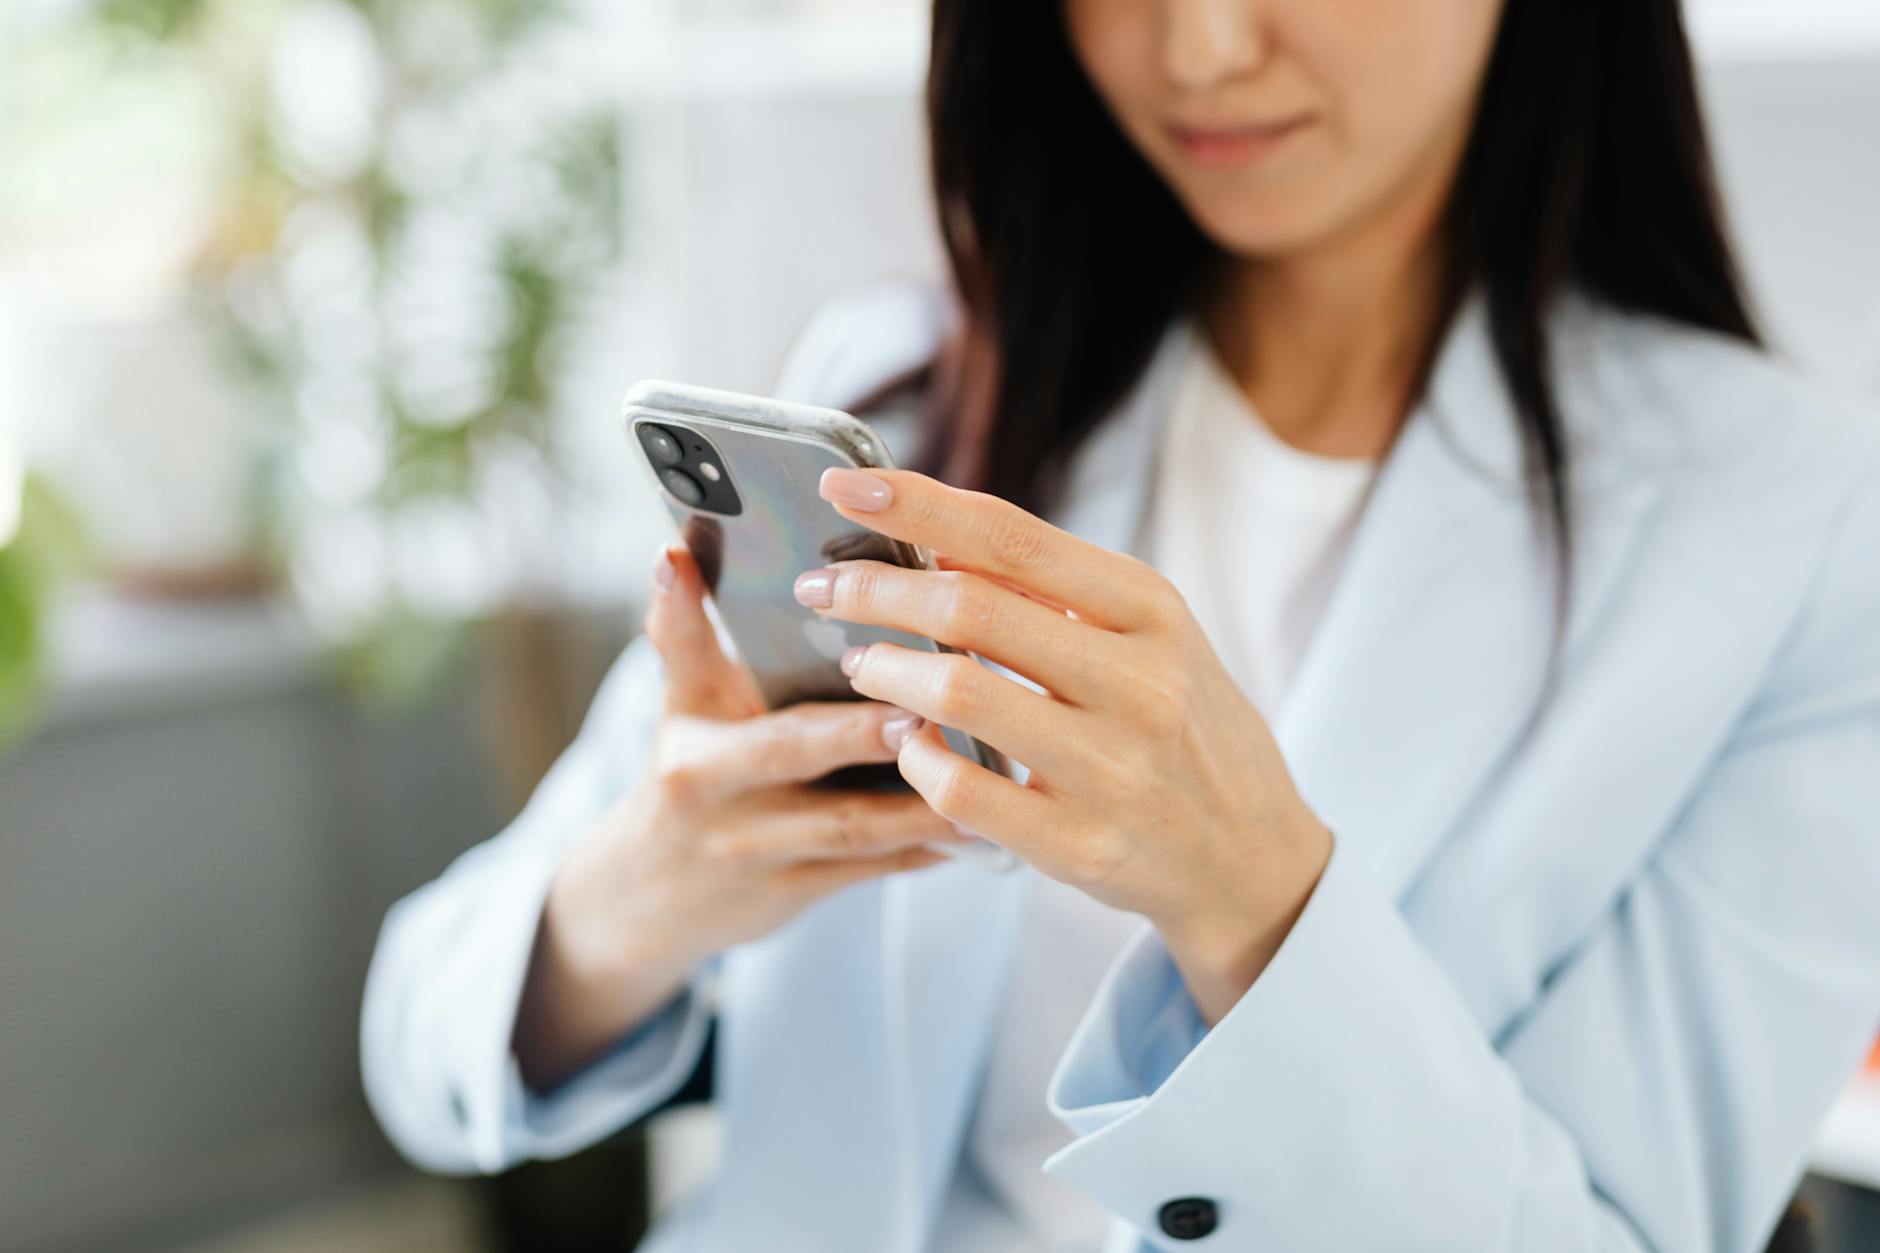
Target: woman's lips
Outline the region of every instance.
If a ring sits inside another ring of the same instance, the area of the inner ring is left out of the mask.
[[[1310,117],[1301,115],[1272,123],[1232,128],[1203,128],[1171,123],[1169,131],[1178,147],[1192,161],[1201,165],[1221,167],[1248,164],[1264,158],[1309,123]]]

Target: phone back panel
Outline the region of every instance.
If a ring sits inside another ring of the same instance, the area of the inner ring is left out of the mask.
[[[891,629],[824,619],[795,601],[794,584],[798,574],[839,560],[872,559],[916,569],[928,565],[925,553],[849,522],[818,496],[822,472],[834,467],[888,467],[888,451],[864,424],[839,412],[672,384],[654,383],[637,386],[627,397],[624,416],[629,436],[640,421],[701,434],[717,449],[725,474],[741,501],[743,511],[732,517],[689,506],[658,487],[684,543],[700,566],[720,619],[769,707],[780,708],[800,701],[857,699],[838,662],[847,647],[885,641],[936,652],[933,641]],[[976,742],[949,730],[949,744],[974,760],[985,760]],[[657,487],[657,474],[634,438],[635,455]]]

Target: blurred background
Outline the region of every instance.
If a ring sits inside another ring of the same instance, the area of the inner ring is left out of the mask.
[[[383,910],[510,816],[573,730],[605,664],[636,628],[645,569],[666,525],[621,448],[611,415],[626,385],[652,374],[762,392],[809,313],[825,299],[880,280],[940,273],[925,202],[920,116],[926,9],[911,0],[0,0],[0,1250],[627,1249],[643,1219],[711,1167],[710,1115],[684,1110],[571,1161],[484,1181],[426,1180],[399,1163],[370,1122],[358,1084],[355,1043],[360,985]],[[1688,0],[1729,201],[1768,322],[1784,351],[1839,382],[1880,394],[1880,11],[1876,0]],[[1823,1126],[1809,1185],[1830,1250],[1879,1237],[1880,1056]]]

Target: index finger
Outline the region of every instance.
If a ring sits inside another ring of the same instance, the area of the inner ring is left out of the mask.
[[[686,792],[703,797],[721,797],[778,785],[812,782],[846,766],[893,762],[901,740],[920,726],[921,718],[895,707],[871,701],[805,703],[735,721],[682,717],[669,720],[662,745],[662,769],[669,779],[682,779]]]
[[[659,654],[665,669],[665,703],[667,712],[731,718],[747,717],[762,710],[763,703],[746,673],[724,655],[704,606],[705,587],[696,562],[684,546],[669,546],[661,550],[655,569],[655,591],[645,624],[645,632]]]
[[[1081,539],[996,496],[950,487],[920,473],[898,470],[838,468],[823,472],[819,493],[845,517],[872,530],[937,553],[1072,611],[1084,620],[1120,628],[1142,625],[1155,617],[1152,607],[1141,603],[1135,560]]]

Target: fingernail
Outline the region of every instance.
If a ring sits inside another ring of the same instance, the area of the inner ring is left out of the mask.
[[[903,714],[890,719],[882,726],[882,738],[889,750],[898,752],[905,741],[924,725],[924,718],[913,714]]]
[[[863,655],[866,650],[866,645],[855,645],[845,650],[840,661],[840,667],[845,676],[854,677],[859,670]]]
[[[670,588],[676,576],[676,569],[668,549],[662,548],[657,555],[654,565],[653,576],[657,587],[662,590]]]
[[[809,571],[797,577],[794,584],[794,595],[799,603],[809,608],[828,608],[832,606],[835,572],[827,568]]]
[[[886,509],[893,501],[892,487],[886,481],[861,471],[842,468],[832,468],[825,471],[820,479],[819,490],[823,499],[837,505],[861,512],[876,512]]]

